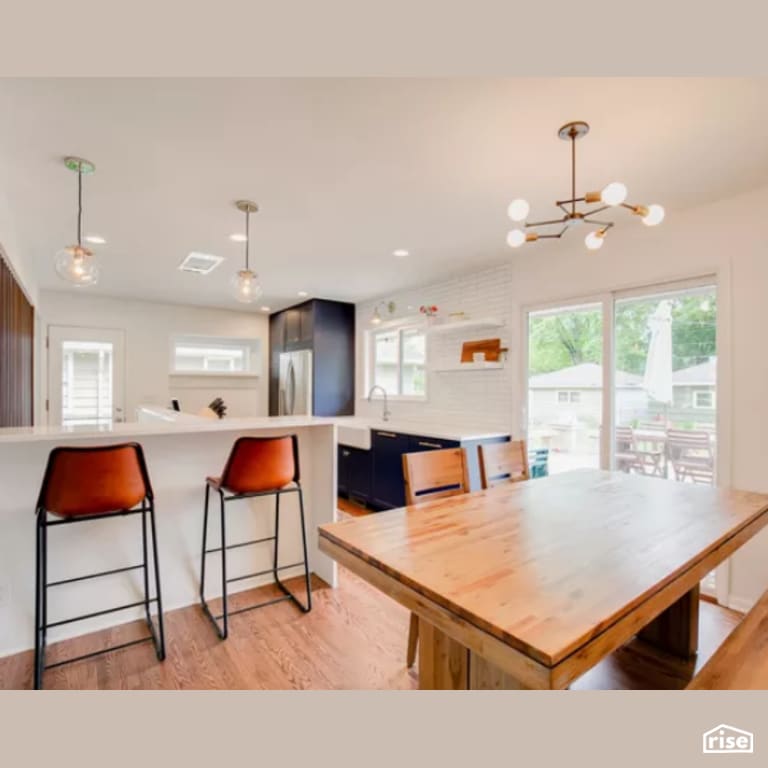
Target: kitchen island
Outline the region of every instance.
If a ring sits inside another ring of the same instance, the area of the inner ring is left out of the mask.
[[[165,612],[198,602],[205,476],[220,474],[235,438],[245,435],[268,436],[295,433],[299,438],[301,479],[305,492],[310,569],[333,587],[337,582],[335,562],[317,550],[317,526],[336,519],[336,427],[334,419],[305,416],[211,420],[158,409],[141,412],[139,422],[113,424],[110,428],[82,427],[37,427],[0,429],[0,657],[33,647],[35,556],[35,506],[49,452],[56,446],[89,446],[134,441],[142,443],[155,495],[161,580]],[[140,524],[136,516],[52,529],[49,542],[49,581],[141,563]],[[140,570],[60,587],[50,596],[49,617],[51,621],[138,600],[142,590]],[[227,513],[228,540],[234,542],[272,535],[274,501],[266,497],[239,501]],[[297,500],[286,497],[281,506],[280,562],[292,563],[302,559]],[[141,617],[141,609],[133,609],[50,630],[49,643]],[[271,546],[235,549],[227,556],[231,574],[271,568]],[[271,581],[271,576],[234,582],[232,591],[250,588]],[[209,546],[217,546],[219,529],[213,522],[209,527]],[[208,579],[207,595],[221,595],[217,578]],[[285,578],[301,574],[301,567],[283,572]]]

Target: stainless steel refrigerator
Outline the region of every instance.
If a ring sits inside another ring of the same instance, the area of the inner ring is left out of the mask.
[[[312,353],[309,349],[280,353],[279,372],[279,415],[312,415],[313,405],[312,383],[313,379],[312,368]]]

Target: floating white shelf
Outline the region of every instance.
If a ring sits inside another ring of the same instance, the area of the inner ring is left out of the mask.
[[[435,372],[440,373],[464,371],[497,370],[503,369],[505,366],[505,362],[481,362],[479,363],[472,362],[468,363],[463,363],[448,367],[439,367],[432,370]]]
[[[502,328],[506,324],[497,318],[479,318],[477,319],[471,319],[438,323],[432,325],[428,325],[427,330],[428,334],[437,334],[461,331],[470,331],[483,328]]]

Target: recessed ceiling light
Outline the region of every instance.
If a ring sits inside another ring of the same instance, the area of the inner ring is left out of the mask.
[[[268,306],[261,306],[260,309],[264,312],[270,312],[271,310],[272,309]]]
[[[299,291],[298,294],[299,297],[306,297],[309,295],[308,292],[304,291]]]
[[[240,233],[234,233],[229,236],[230,240],[234,242],[246,242],[248,238],[246,234]]]
[[[409,256],[409,251],[405,249],[397,249],[392,252],[395,257],[402,258]]]
[[[94,244],[106,244],[106,239],[99,235],[94,234],[92,235],[87,235],[84,237],[85,241]]]
[[[181,263],[178,268],[179,270],[204,275],[208,274],[220,264],[225,258],[209,254],[198,252],[190,252]]]

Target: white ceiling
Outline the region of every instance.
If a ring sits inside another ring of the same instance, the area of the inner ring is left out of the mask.
[[[732,195],[768,182],[768,79],[489,79],[393,80],[353,79],[125,80],[0,80],[0,184],[11,205],[19,245],[34,264],[41,287],[67,289],[53,271],[53,253],[75,239],[75,178],[60,162],[65,154],[81,155],[95,162],[98,172],[85,180],[85,231],[104,236],[101,282],[92,293],[243,309],[228,294],[229,278],[242,264],[243,247],[227,237],[243,229],[243,217],[232,204],[243,196],[258,201],[261,211],[252,218],[251,257],[265,288],[263,303],[275,308],[296,302],[300,289],[319,297],[360,300],[512,259],[542,258],[556,243],[538,243],[513,252],[505,245],[507,203],[523,195],[532,203],[531,218],[553,218],[555,199],[569,196],[569,149],[555,137],[559,125],[573,119],[589,120],[593,130],[579,145],[577,192],[597,188],[614,179],[628,184],[631,202],[661,202],[669,212]],[[207,278],[180,272],[175,267],[191,249],[224,256],[227,260]],[[398,247],[411,251],[405,260],[391,256]],[[619,226],[637,225],[629,217],[617,218]]]

